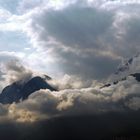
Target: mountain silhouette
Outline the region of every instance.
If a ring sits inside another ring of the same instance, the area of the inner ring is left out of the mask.
[[[38,76],[34,77],[27,82],[25,83],[21,83],[21,81],[14,82],[14,83],[4,88],[1,94],[0,95],[0,103],[5,104],[10,104],[14,102],[19,102],[20,100],[24,100],[28,98],[28,96],[37,91],[41,89],[48,89],[52,91],[55,91],[56,89],[47,83],[44,78],[42,78]]]

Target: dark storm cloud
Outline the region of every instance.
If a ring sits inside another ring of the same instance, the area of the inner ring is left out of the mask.
[[[31,16],[31,20],[29,28],[28,34],[31,38],[33,45],[38,48],[42,47],[48,51],[49,57],[51,53],[52,60],[54,58],[55,63],[60,66],[59,69],[65,73],[76,75],[79,75],[80,77],[89,78],[101,79],[105,78],[115,71],[115,69],[121,60],[125,58],[135,54],[139,49],[139,34],[138,36],[139,28],[139,5],[132,4],[131,2],[124,2],[122,3],[118,1],[116,3],[112,1],[100,1],[101,7],[97,1],[95,5],[90,4],[84,1],[78,1],[62,8],[58,9],[42,6],[42,10],[34,13]]]
[[[83,51],[82,53],[84,53],[83,55],[80,53],[76,54],[72,52],[60,52],[59,49],[56,53],[56,56],[60,59],[60,62],[59,67],[62,67],[65,72],[71,75],[73,75],[73,74],[83,78],[87,80],[88,79],[98,79],[107,78],[108,75],[110,75],[110,73],[114,72],[120,60],[119,59],[115,59],[110,56],[105,56],[101,54],[95,54],[93,54],[97,52],[89,52],[86,54],[87,53]],[[57,55],[58,51],[59,53],[59,55]],[[84,56],[85,55],[87,56]]]
[[[72,47],[85,48],[83,49],[90,48],[95,47],[95,48],[99,47],[103,47],[98,44],[99,37],[105,34],[111,25],[112,21],[112,17],[111,13],[104,11],[100,11],[94,8],[82,7],[73,5],[69,7],[59,11],[52,10],[44,11],[43,14],[38,18],[40,19],[38,23],[40,26],[44,28],[41,38],[43,41],[43,37],[48,37],[47,34],[53,37],[58,41],[59,41],[68,47]],[[38,19],[37,17],[36,22]],[[44,17],[46,18],[41,18]]]
[[[98,10],[94,8],[84,7],[73,5],[69,7],[59,11],[51,10],[43,11],[40,16],[36,16],[32,24],[34,29],[39,27],[43,28],[38,36],[40,41],[46,43],[45,48],[49,49],[50,47],[55,49],[53,51],[60,61],[58,63],[62,66],[64,71],[70,74],[80,74],[80,76],[95,78],[100,78],[105,77],[112,72],[120,60],[119,57],[113,56],[113,54],[107,54],[108,46],[103,44],[103,38],[108,32],[111,26],[113,18],[112,14],[103,10]],[[47,40],[49,40],[49,37],[53,37],[56,42],[59,42],[57,46],[54,48],[53,43],[51,44],[47,44]]]

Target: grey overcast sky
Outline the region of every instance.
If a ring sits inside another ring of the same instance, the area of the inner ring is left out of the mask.
[[[0,0],[0,62],[4,63],[12,59],[19,59],[27,66],[38,71],[45,72],[54,77],[61,76],[65,74],[78,76],[82,78],[91,79],[102,79],[106,78],[112,74],[123,59],[129,58],[140,51],[140,14],[140,0],[29,0]]]

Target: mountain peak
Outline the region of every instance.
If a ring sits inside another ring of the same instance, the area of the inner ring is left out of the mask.
[[[108,80],[107,84],[104,85],[100,88],[110,87],[111,85],[115,85],[119,83],[121,81],[122,81],[126,80],[128,76],[131,76],[135,78],[137,82],[140,82],[140,53],[137,53],[137,54],[130,58],[123,61],[122,64],[118,65],[120,66],[118,67],[116,72],[112,75],[111,76]]]
[[[4,88],[1,94],[0,95],[0,103],[7,104],[15,102],[19,102],[20,100],[24,100],[28,98],[28,96],[37,91],[41,89],[48,89],[52,91],[55,91],[56,89],[50,85],[45,81],[46,80],[38,76],[31,78],[30,80],[26,82],[21,84],[21,81],[14,82],[14,83]]]
[[[115,73],[111,75],[111,78],[110,76],[109,81],[119,81],[120,79],[124,79],[123,78],[135,73],[140,73],[140,53],[137,53],[137,54],[130,58],[123,60],[122,62],[118,67]]]
[[[126,72],[130,72],[134,73],[134,71],[139,70],[140,70],[140,66],[139,68],[138,66],[140,63],[140,53],[138,53],[132,57],[125,60],[121,63],[122,64],[118,66],[120,67],[118,67],[116,72],[114,73],[117,74],[118,76],[118,74]],[[139,62],[139,63],[136,64],[136,62]],[[134,68],[135,66],[135,70]],[[133,71],[132,69],[133,67]]]

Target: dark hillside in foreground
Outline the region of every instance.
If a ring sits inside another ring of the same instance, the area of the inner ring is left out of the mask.
[[[134,140],[139,140],[140,138],[140,113],[138,110],[137,112],[115,113],[110,113],[97,115],[85,116],[74,116],[64,117],[52,118],[52,119],[40,122],[25,124],[27,123],[22,123],[3,125],[1,123],[0,130],[0,138],[4,139],[5,140],[11,139],[18,140],[115,140],[113,139],[122,140]],[[8,133],[9,135],[6,134]]]

